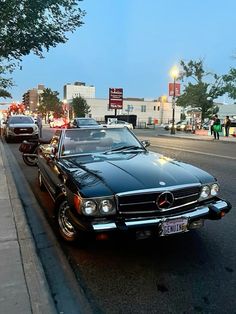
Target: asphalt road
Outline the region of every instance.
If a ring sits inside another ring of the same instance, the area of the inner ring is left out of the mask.
[[[208,171],[218,178],[221,185],[221,196],[231,202],[234,208],[222,221],[212,221],[206,222],[205,227],[200,230],[166,238],[134,241],[125,239],[91,242],[86,248],[75,245],[62,244],[63,249],[76,275],[78,281],[89,300],[95,313],[222,313],[235,313],[236,305],[235,293],[236,289],[236,217],[235,213],[236,203],[235,191],[236,185],[236,144],[217,142],[193,141],[181,139],[153,136],[150,133],[151,149],[176,159],[193,164]],[[40,205],[51,223],[53,222],[52,203],[47,193],[39,190],[36,181],[36,168],[29,167],[24,164],[18,150],[19,144],[8,144],[15,156]],[[148,134],[139,132],[139,138],[145,138]],[[44,134],[48,136],[50,131],[44,130]]]

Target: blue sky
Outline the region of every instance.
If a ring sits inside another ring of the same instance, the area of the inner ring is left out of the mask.
[[[32,55],[24,57],[22,63],[22,70],[16,70],[12,76],[16,85],[11,91],[14,101],[21,101],[23,93],[41,84],[60,93],[60,97],[63,98],[63,84],[81,81],[96,87],[96,98],[108,98],[108,87],[124,87],[124,97],[143,97],[149,99],[153,99],[168,93],[168,84],[171,80],[169,72],[172,66],[176,64],[181,60],[185,61],[203,59],[206,69],[218,74],[226,74],[231,67],[236,67],[236,60],[231,57],[236,54],[235,24],[236,0],[218,1],[214,0],[201,0],[197,1],[189,0],[83,0],[80,5],[87,13],[84,19],[85,24],[74,33],[69,35],[68,43],[59,45],[46,53],[44,60]]]

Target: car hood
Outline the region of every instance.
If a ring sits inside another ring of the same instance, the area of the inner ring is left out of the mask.
[[[75,157],[67,159],[62,162],[67,169],[68,174],[78,186],[81,194],[85,197],[110,195],[123,192],[148,189],[162,188],[179,185],[203,183],[207,183],[215,181],[214,177],[202,170],[194,166],[173,160],[156,153],[146,152],[147,153],[130,154],[127,153],[110,155],[106,158],[94,158],[87,162],[79,160]]]

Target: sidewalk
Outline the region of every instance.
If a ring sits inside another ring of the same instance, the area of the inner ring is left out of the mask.
[[[218,142],[218,140],[216,140],[215,141],[214,136],[208,135],[195,134],[187,133],[177,132],[174,134],[169,134],[171,133],[165,134],[159,134],[157,135],[163,136],[167,136],[171,137],[188,139],[197,140]],[[234,143],[236,143],[236,137],[231,136],[227,137],[223,136],[220,136],[219,141]]]
[[[177,138],[182,138],[192,140],[198,140],[207,141],[218,142],[218,140],[214,140],[214,136],[209,135],[205,132],[201,132],[202,130],[197,131],[195,134],[178,131],[175,132],[175,134],[170,134],[170,131],[165,131],[160,128],[152,129],[140,129],[136,128],[138,129],[134,129],[134,133],[137,135],[140,133],[146,132],[148,136],[159,136]],[[231,135],[228,137],[221,135],[219,141],[232,143],[236,143],[236,137],[235,137]]]
[[[41,263],[36,252],[34,241],[32,237],[31,232],[27,223],[24,210],[15,185],[5,153],[2,141],[0,139],[0,313],[13,314],[18,314],[47,313],[45,314],[57,313],[49,289]]]

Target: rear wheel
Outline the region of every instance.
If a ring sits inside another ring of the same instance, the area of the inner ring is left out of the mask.
[[[37,157],[35,157],[25,156],[24,154],[22,155],[23,161],[24,161],[26,165],[31,166],[36,166],[37,164]]]
[[[69,205],[65,199],[63,201],[62,199],[58,206],[57,217],[57,221],[59,229],[60,234],[63,239],[68,242],[72,242],[76,240],[78,237],[78,235],[75,229],[69,220],[67,213],[68,214]]]
[[[5,137],[5,141],[8,143],[10,143],[10,137],[6,135]]]

